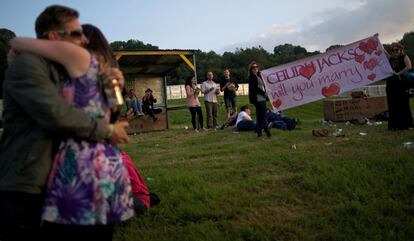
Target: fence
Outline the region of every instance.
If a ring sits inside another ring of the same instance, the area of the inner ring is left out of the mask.
[[[167,86],[167,99],[182,99],[186,98],[186,94],[185,87],[184,85],[169,85],[171,86]],[[362,91],[366,94],[370,96],[384,96],[386,95],[385,90],[385,85],[375,85],[371,86],[367,86],[360,88],[352,90],[355,91]],[[237,95],[248,95],[248,84],[239,84],[239,88],[237,92]],[[350,92],[345,92],[338,96],[341,97],[350,97],[352,91],[348,91]],[[219,95],[223,95],[222,91]],[[201,93],[200,96],[204,96]]]
[[[169,85],[171,86],[167,86],[167,99],[182,99],[186,98],[186,94],[185,87],[184,85]],[[239,84],[239,89],[238,87],[237,95],[248,95],[248,84]],[[200,93],[199,97],[204,95]],[[220,95],[223,95],[223,92],[221,92]],[[200,87],[201,85],[199,84],[198,86]]]

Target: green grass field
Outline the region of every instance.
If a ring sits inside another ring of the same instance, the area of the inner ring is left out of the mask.
[[[132,157],[150,189],[161,197],[161,205],[151,208],[144,216],[136,217],[123,226],[116,229],[116,240],[180,240],[214,241],[225,240],[403,240],[414,240],[414,148],[403,147],[404,142],[414,142],[414,130],[395,132],[387,132],[387,122],[374,126],[354,126],[338,123],[334,126],[322,126],[318,121],[323,118],[322,102],[315,102],[284,112],[289,116],[299,118],[301,122],[300,129],[291,131],[272,130],[272,139],[258,139],[254,133],[236,133],[232,130],[195,132],[191,128],[190,114],[188,110],[172,111],[169,116],[171,129],[164,131],[147,133],[131,136],[131,143],[122,146]],[[313,137],[310,131],[316,128],[327,128],[332,131],[342,127],[345,137]],[[224,121],[224,107],[220,107],[219,120]],[[170,102],[169,105],[184,105],[184,100]],[[246,97],[239,97],[239,106],[247,102]],[[368,133],[363,137],[360,132]]]

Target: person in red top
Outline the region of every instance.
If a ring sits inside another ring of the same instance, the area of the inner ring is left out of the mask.
[[[136,168],[131,158],[125,151],[121,150],[121,155],[127,168],[130,179],[133,199],[134,201],[134,209],[137,215],[143,215],[147,209],[151,206],[157,205],[160,201],[158,197],[155,193],[151,193],[148,188],[144,181],[144,180]]]

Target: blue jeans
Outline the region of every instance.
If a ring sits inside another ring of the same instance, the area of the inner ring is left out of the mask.
[[[254,121],[248,120],[244,120],[240,121],[237,125],[237,129],[240,131],[252,131],[256,130],[256,123],[255,125]]]
[[[135,114],[142,114],[142,107],[138,100],[132,100],[128,102],[127,103],[128,108],[132,108],[132,110],[133,110]]]
[[[235,97],[226,97],[225,96],[224,101],[227,111],[229,108],[233,108],[233,110],[237,111],[237,96],[233,96]]]

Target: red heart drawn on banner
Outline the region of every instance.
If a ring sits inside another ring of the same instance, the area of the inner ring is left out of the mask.
[[[376,39],[372,38],[368,40],[367,43],[368,49],[369,47],[372,51],[376,50],[376,49],[378,45],[378,41]]]
[[[371,74],[367,76],[368,79],[372,81],[376,78],[376,74],[375,73],[371,73]]]
[[[365,69],[368,69],[372,71],[376,66],[377,66],[378,62],[375,58],[371,58],[369,61],[365,61],[363,65]]]
[[[363,41],[359,43],[359,49],[366,53],[370,52],[369,51],[369,49],[365,42],[363,42]]]
[[[355,57],[355,61],[359,63],[362,63],[365,59],[364,55],[356,55]]]
[[[368,43],[362,41],[362,42],[359,43],[359,49],[363,50],[362,51],[371,55],[372,53],[376,48],[376,46],[374,47],[372,47],[376,44],[368,41]]]
[[[315,68],[313,64],[313,63],[309,64],[305,64],[305,66],[300,68],[299,70],[299,74],[303,76],[308,79],[310,79],[315,72]]]
[[[339,94],[340,90],[340,85],[337,83],[333,83],[328,87],[323,87],[322,90],[322,95],[325,95],[323,96],[328,97]]]
[[[374,53],[378,56],[380,56],[382,54],[382,50],[378,50]]]
[[[272,104],[277,110],[280,106],[281,106],[282,102],[280,99],[277,99],[273,101]]]

